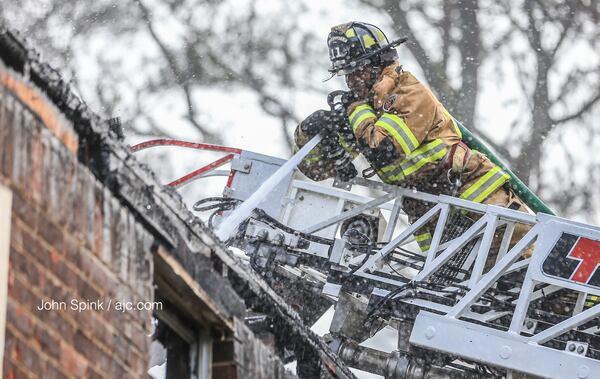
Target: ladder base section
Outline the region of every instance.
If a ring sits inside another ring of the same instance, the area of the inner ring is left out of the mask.
[[[414,345],[451,354],[483,363],[536,376],[548,378],[566,378],[589,379],[595,378],[600,372],[600,362],[577,354],[553,349],[529,342],[522,336],[424,311],[421,311],[417,317],[410,338],[410,343]]]

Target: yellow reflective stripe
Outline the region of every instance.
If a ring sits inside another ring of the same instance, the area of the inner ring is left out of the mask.
[[[352,124],[352,128],[353,132],[357,132],[356,131],[361,124],[363,122],[368,119],[376,119],[376,115],[372,113],[364,113],[366,114],[361,114],[356,121],[356,123]]]
[[[376,43],[372,36],[368,34],[364,34],[366,35],[363,35],[363,44],[365,48],[368,48],[376,44]]]
[[[388,180],[391,182],[400,181],[404,179],[404,176],[402,172],[401,171],[396,174],[394,172],[393,175],[388,176],[387,179]]]
[[[341,146],[346,150],[347,150],[351,149],[349,144],[348,143],[343,137],[342,135],[338,134],[338,141]]]
[[[431,233],[427,232],[428,233],[418,234],[420,235],[415,235],[415,240],[418,244],[421,251],[425,251],[429,250],[432,239],[432,237]]]
[[[304,157],[302,161],[306,163],[312,163],[318,161],[319,161],[323,158],[321,156],[307,155],[308,156]]]
[[[589,295],[584,305],[588,307],[591,307],[595,305],[598,301],[599,296]]]
[[[384,172],[388,172],[397,168],[397,163],[392,163],[392,164],[382,167],[380,170]]]
[[[441,139],[437,139],[429,143],[412,152],[400,165],[405,176],[409,176],[418,170],[426,164],[435,162],[445,156],[447,152],[446,146]]]
[[[303,161],[304,161],[308,163],[312,163],[320,160],[322,158],[318,157],[308,157],[308,156],[303,159]]]
[[[397,163],[392,163],[377,170],[379,177],[385,182],[389,184],[390,183],[403,180],[404,176],[401,169]]]
[[[358,114],[364,111],[369,111],[373,113],[374,113],[374,111],[372,107],[368,104],[362,104],[357,106],[356,106],[352,113],[351,113],[349,117],[349,121],[352,125],[354,119],[358,116]]]
[[[322,154],[318,146],[317,146],[310,151],[303,160],[303,161],[308,162],[313,162],[318,161],[322,159]]]
[[[497,166],[488,172],[483,176],[476,182],[464,191],[460,196],[460,198],[470,200],[477,196],[476,191],[481,187],[490,179],[501,170]]]
[[[386,183],[390,184],[393,182],[400,181],[404,179],[404,174],[403,176],[402,171],[399,167],[397,163],[393,163],[376,170],[379,177]]]
[[[371,106],[367,104],[363,104],[356,107],[351,114],[349,118],[349,122],[352,127],[353,132],[355,132],[360,124],[367,119],[376,118],[376,115],[373,110]]]
[[[472,201],[477,202],[481,202],[487,198],[488,196],[499,188],[510,179],[509,175],[505,173],[503,173],[500,178],[496,179],[491,185]]]
[[[428,163],[434,163],[444,157],[447,153],[447,148],[441,139],[437,139],[415,150],[400,162],[396,161],[377,170],[378,175],[386,182],[393,182],[403,180],[405,177],[413,174]]]
[[[375,32],[376,32],[377,37],[380,42],[385,40],[386,39],[384,35],[380,30],[376,30]]]
[[[493,192],[510,179],[510,176],[502,171],[498,166],[496,166],[483,176],[460,195],[460,198],[476,202],[480,202],[482,201]]]
[[[427,232],[422,234],[416,235],[415,236],[415,241],[420,242],[427,240],[431,240],[432,238],[432,236],[430,232]]]
[[[352,146],[352,145],[347,142],[342,135],[338,133],[338,140],[341,146],[354,158],[358,155],[358,153]]]
[[[355,32],[353,28],[350,29],[349,29],[345,32],[345,36],[349,38],[356,36]]]
[[[386,171],[382,172],[384,181],[389,182],[391,182],[400,181],[404,179],[404,175],[401,168],[397,164],[390,168],[386,167],[387,171],[391,171],[392,172],[386,172]]]
[[[415,136],[402,119],[396,115],[389,113],[383,113],[383,114],[375,124],[375,125],[383,128],[399,143],[405,154],[409,154],[418,147],[419,143]]]

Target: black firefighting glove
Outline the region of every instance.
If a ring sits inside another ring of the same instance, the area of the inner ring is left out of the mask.
[[[351,91],[344,91],[343,95],[341,97],[341,102],[345,109],[348,109],[349,105],[359,100],[361,100],[358,95]]]
[[[358,171],[357,170],[352,162],[348,162],[347,164],[344,164],[338,167],[336,164],[336,173],[338,178],[343,182],[347,182],[354,178],[358,175]]]
[[[336,172],[336,177],[344,183],[357,176],[358,172],[352,162],[353,158],[340,144],[337,138],[324,138],[320,145],[327,160],[333,162]]]
[[[300,124],[300,128],[302,132],[306,135],[311,138],[320,133],[328,136],[330,135],[334,135],[337,128],[335,121],[335,117],[333,116],[331,111],[325,110],[317,110],[310,115],[304,120]]]

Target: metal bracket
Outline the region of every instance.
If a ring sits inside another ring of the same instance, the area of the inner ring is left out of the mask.
[[[350,259],[348,252],[346,248],[346,241],[343,239],[335,239],[329,261],[340,266],[348,268],[349,267]]]
[[[340,181],[336,176],[332,185],[333,187],[341,189],[348,191],[350,191],[352,187],[352,183],[350,182],[344,182]]]
[[[568,341],[565,347],[565,350],[567,353],[582,356],[586,356],[587,352],[589,346],[588,343],[576,341]]]
[[[537,328],[538,321],[530,318],[526,318],[523,324],[522,331],[524,333],[530,334],[531,335],[535,334],[536,326]]]
[[[231,163],[231,169],[237,171],[248,174],[251,170],[252,166],[252,161],[240,158],[238,159],[234,159]]]

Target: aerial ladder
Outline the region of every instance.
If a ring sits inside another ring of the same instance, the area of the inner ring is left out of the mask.
[[[269,194],[240,225],[227,241],[302,317],[307,324],[312,324],[333,305],[334,311],[329,331],[324,337],[329,345],[348,366],[389,378],[600,378],[600,308],[597,304],[600,284],[600,228],[555,216],[533,195],[520,193],[537,212],[527,213],[491,205],[476,203],[450,196],[429,194],[360,177],[342,183],[337,181],[310,182],[294,169],[285,175],[269,190]],[[239,149],[164,139],[149,141],[133,146],[133,151],[168,145],[223,153],[223,157],[170,183],[175,188],[212,176],[227,177],[222,196],[202,199],[194,205],[195,212],[211,212],[207,222],[214,227],[222,222],[284,164],[286,160]],[[385,327],[397,330],[397,348],[390,353],[361,345]],[[427,202],[429,210],[413,223],[409,223],[401,208],[405,198]],[[428,249],[421,252],[414,238],[426,225],[433,231]],[[530,230],[518,240],[513,233],[519,226]]]

